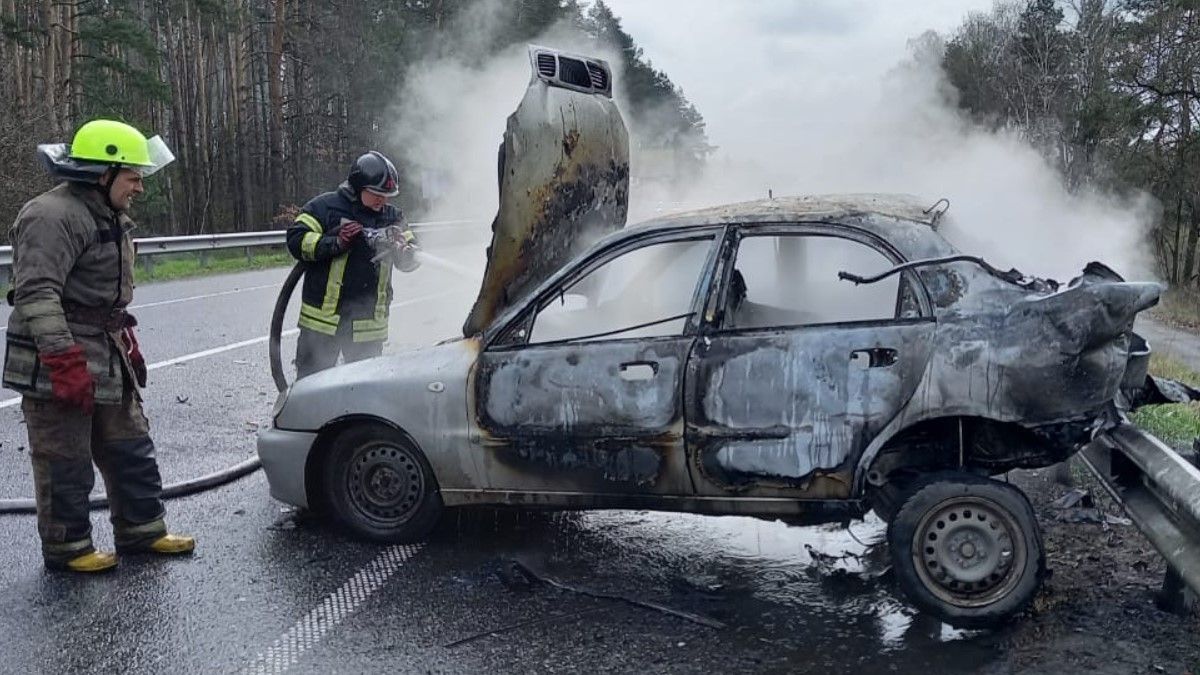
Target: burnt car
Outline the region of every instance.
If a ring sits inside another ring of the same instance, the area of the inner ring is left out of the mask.
[[[259,433],[259,451],[274,498],[325,511],[356,535],[384,542],[408,542],[426,537],[446,507],[490,505],[559,509],[647,509],[782,519],[799,524],[848,521],[874,509],[885,522],[896,578],[914,605],[956,626],[983,626],[1015,615],[1033,599],[1046,567],[1035,514],[1021,490],[994,477],[1012,469],[1047,466],[1068,458],[1114,419],[1114,399],[1143,373],[1148,350],[1130,331],[1136,314],[1158,301],[1159,285],[1127,282],[1097,263],[1066,285],[994,269],[983,260],[961,254],[937,231],[941,214],[925,200],[893,195],[848,195],[764,200],[677,214],[615,231],[590,244],[539,278],[518,261],[497,259],[496,244],[506,233],[499,216],[484,290],[515,287],[492,278],[503,268],[524,278],[528,288],[494,303],[466,338],[345,366],[300,379],[278,401],[272,426]],[[549,222],[571,217],[559,208]]]

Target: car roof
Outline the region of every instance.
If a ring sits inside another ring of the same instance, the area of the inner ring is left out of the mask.
[[[887,242],[908,261],[956,254],[957,250],[937,232],[947,202],[942,200],[935,202],[904,194],[865,193],[773,198],[711,207],[667,215],[624,228],[600,240],[593,250],[619,242],[667,232],[733,224],[754,224],[821,222],[857,228]]]
[[[880,216],[923,224],[933,229],[944,211],[934,208],[936,202],[907,194],[864,193],[860,194],[838,194],[772,198],[710,207],[674,213],[649,220],[627,229],[645,230],[728,223],[780,222],[844,220],[850,218],[868,216]]]

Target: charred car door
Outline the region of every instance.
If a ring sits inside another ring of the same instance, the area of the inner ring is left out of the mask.
[[[711,284],[720,229],[622,243],[593,255],[538,294],[479,356],[472,378],[473,411],[491,489],[531,492],[691,494],[692,488],[684,454],[683,388],[686,363],[695,341],[702,292]]]
[[[689,363],[686,416],[690,463],[699,494],[836,499],[850,497],[855,460],[870,441],[911,397],[927,364],[935,324],[925,291],[914,274],[901,273],[882,283],[858,286],[838,278],[838,271],[876,273],[903,262],[891,246],[859,229],[816,225],[743,227],[731,232],[706,313],[703,335]]]

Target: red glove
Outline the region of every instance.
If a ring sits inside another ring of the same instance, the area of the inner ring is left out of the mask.
[[[132,326],[122,329],[122,337],[135,379],[139,387],[146,388],[148,372],[144,357],[140,350],[140,346]]]
[[[340,247],[344,250],[350,247],[354,239],[361,235],[363,227],[360,223],[353,221],[349,221],[342,224],[338,230],[337,237]]]
[[[49,368],[53,395],[63,402],[80,407],[86,414],[91,415],[94,410],[94,381],[88,369],[87,358],[81,346],[76,344],[63,351],[54,353],[39,352],[39,358],[43,364]]]

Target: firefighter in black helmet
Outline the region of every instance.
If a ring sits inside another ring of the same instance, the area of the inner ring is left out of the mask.
[[[348,362],[380,355],[388,334],[392,261],[374,262],[375,254],[363,232],[398,226],[405,242],[415,243],[401,210],[387,202],[399,192],[397,171],[391,161],[379,152],[372,151],[358,157],[352,164],[347,179],[334,191],[321,194],[306,203],[287,233],[287,248],[295,258],[308,263],[303,285],[296,360],[297,376],[301,378],[336,364],[339,354]]]

